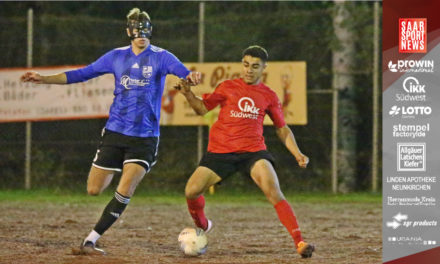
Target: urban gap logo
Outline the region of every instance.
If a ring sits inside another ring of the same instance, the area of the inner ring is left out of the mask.
[[[426,85],[421,84],[417,78],[413,77],[407,77],[403,82],[402,87],[403,85],[403,90],[407,93],[402,93],[396,94],[396,101],[426,101],[426,94],[425,96],[426,90],[425,91]]]
[[[395,105],[394,104],[389,112],[389,116],[395,117],[399,115],[403,118],[414,118],[417,116],[427,116],[431,114],[432,112],[432,108],[428,106],[414,106],[404,107],[406,106],[399,107]]]
[[[399,18],[399,53],[427,53],[427,18]]]
[[[388,69],[392,72],[427,72],[433,73],[434,71],[434,60],[399,60],[394,65],[393,61],[389,61],[388,65]]]

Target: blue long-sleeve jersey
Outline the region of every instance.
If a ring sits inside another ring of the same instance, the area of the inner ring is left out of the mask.
[[[161,48],[149,44],[147,49],[136,56],[132,51],[131,46],[114,49],[107,53],[91,64],[83,68],[66,72],[67,79],[67,83],[73,83],[85,81],[98,76],[109,73],[113,74],[115,78],[114,100],[110,108],[109,117],[105,127],[110,130],[130,136],[146,137],[159,136],[159,126],[161,103],[161,98],[164,90],[165,78],[167,74],[173,74],[181,78],[185,78],[190,72],[173,54]]]

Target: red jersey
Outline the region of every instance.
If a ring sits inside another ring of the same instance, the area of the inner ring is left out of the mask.
[[[232,80],[227,80],[219,84],[213,93],[203,95],[203,103],[209,111],[220,104],[221,108],[218,119],[211,128],[209,138],[208,151],[215,153],[248,152],[254,152],[262,150],[266,150],[263,134],[263,123],[265,115],[268,114],[276,127],[283,127],[285,123],[281,104],[275,92],[262,83],[255,85],[246,84],[242,79],[236,79]]]

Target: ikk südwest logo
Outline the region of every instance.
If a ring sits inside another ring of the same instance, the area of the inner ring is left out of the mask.
[[[231,117],[242,118],[254,119],[258,119],[259,113],[260,108],[256,107],[253,99],[248,97],[242,97],[238,102],[238,108],[242,111],[240,112],[232,110],[230,111],[230,115]]]
[[[427,53],[427,18],[399,18],[399,53]]]

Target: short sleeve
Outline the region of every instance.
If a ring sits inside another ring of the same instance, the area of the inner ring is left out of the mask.
[[[66,72],[67,82],[68,84],[86,81],[88,80],[104,74],[113,72],[113,59],[114,51],[110,51],[91,64],[83,68]]]
[[[180,78],[185,78],[190,72],[177,57],[173,54],[165,50],[163,53],[162,62],[162,71],[164,75],[168,74],[172,74],[177,76]]]
[[[273,122],[276,127],[279,128],[284,127],[286,124],[284,117],[281,103],[276,94],[274,93],[272,97],[271,102],[267,110],[267,112],[269,116]]]
[[[209,94],[203,94],[202,96],[203,102],[205,106],[208,110],[211,110],[226,100],[226,96],[224,92],[224,86],[222,82],[221,84],[217,86],[214,92]]]

